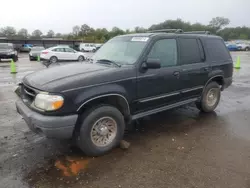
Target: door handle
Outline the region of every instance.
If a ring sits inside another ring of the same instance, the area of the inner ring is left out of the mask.
[[[207,71],[211,70],[210,69],[209,67],[206,67],[202,70]]]
[[[179,71],[176,71],[172,74],[176,77],[179,78],[180,76],[180,72]]]

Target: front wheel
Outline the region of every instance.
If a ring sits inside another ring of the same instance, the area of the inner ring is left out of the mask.
[[[18,57],[16,55],[13,59],[14,62],[17,62],[18,61]]]
[[[79,56],[78,59],[79,62],[81,62],[85,60],[84,56]]]
[[[80,129],[77,139],[77,144],[80,149],[86,154],[90,156],[98,156],[102,155],[106,153],[115,147],[119,144],[123,137],[125,126],[124,118],[120,111],[116,108],[108,105],[98,106],[84,113],[81,118]]]
[[[247,48],[246,46],[245,51],[249,51],[250,49],[248,46]]]
[[[221,90],[220,85],[216,82],[212,82],[208,84],[204,90],[201,97],[201,100],[197,102],[196,103],[197,108],[203,112],[210,112],[214,111],[214,109],[218,106],[220,99],[221,94]]]

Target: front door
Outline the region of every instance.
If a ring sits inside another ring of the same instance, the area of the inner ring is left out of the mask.
[[[161,68],[157,69],[148,69],[143,72],[139,67],[138,71],[137,84],[137,98],[138,98],[136,107],[136,111],[139,112],[163,106],[169,104],[173,103],[180,100],[180,89],[179,85],[180,81],[180,68],[177,64],[177,43],[175,38],[160,38],[151,44],[151,49],[149,49],[145,58],[143,61],[149,58],[152,59],[156,59],[160,60],[161,64]]]
[[[209,72],[211,71],[211,67],[210,67],[208,62],[206,62],[206,59],[203,46],[201,40],[197,38],[190,36],[180,36],[178,39],[180,50],[180,57],[181,71],[180,75],[182,86],[182,92],[181,92],[183,99],[186,99],[200,96],[203,90],[203,88],[209,76]]]
[[[74,50],[70,48],[65,48],[65,60],[76,60],[77,59],[76,54]]]

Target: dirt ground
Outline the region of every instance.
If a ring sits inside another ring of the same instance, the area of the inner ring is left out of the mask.
[[[211,114],[202,114],[192,105],[187,106],[152,116],[139,121],[135,129],[126,133],[125,139],[131,143],[129,150],[115,149],[105,156],[94,158],[85,157],[79,150],[71,147],[68,141],[49,140],[33,133],[29,130],[21,116],[17,114],[14,103],[17,98],[13,91],[16,84],[27,74],[46,67],[36,61],[30,62],[26,54],[21,54],[19,62],[16,62],[18,73],[11,76],[8,62],[0,62],[0,188],[25,188],[29,187],[42,188],[111,188],[115,187],[134,188],[206,188],[210,187],[219,188],[250,188],[250,94],[250,52],[233,52],[232,56],[234,60],[240,55],[242,69],[234,71],[234,81],[231,87],[223,91],[221,101],[215,112]]]

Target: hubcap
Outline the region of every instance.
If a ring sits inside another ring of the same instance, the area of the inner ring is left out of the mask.
[[[57,61],[56,58],[52,58],[51,62],[54,63]]]
[[[79,61],[83,61],[83,57],[79,57]]]
[[[102,147],[104,147],[110,144],[114,139],[117,133],[117,124],[115,120],[113,118],[109,117],[103,117],[99,119],[94,123],[94,124],[91,131],[91,139],[93,143],[97,146]]]
[[[218,96],[218,89],[213,88],[209,90],[207,94],[207,102],[208,106],[212,107],[213,106],[216,104]]]

